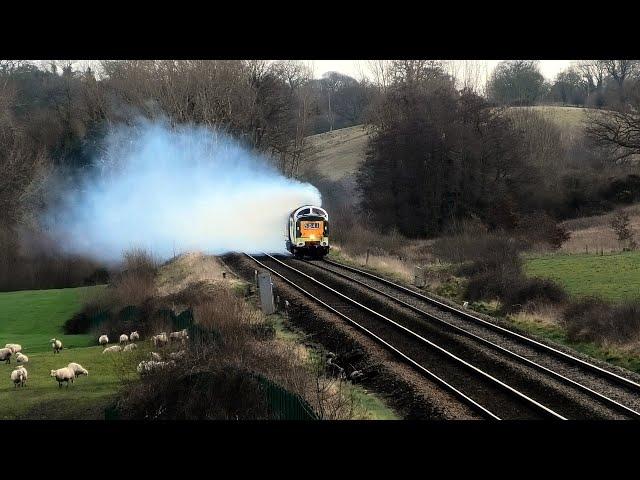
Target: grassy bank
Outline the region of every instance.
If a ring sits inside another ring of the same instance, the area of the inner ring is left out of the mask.
[[[22,344],[26,354],[50,351],[49,341],[52,337],[61,338],[66,348],[86,347],[95,344],[95,339],[87,335],[64,335],[62,329],[64,322],[74,314],[80,307],[83,298],[93,290],[103,288],[103,286],[60,289],[7,292],[0,293],[0,342],[2,347],[7,343],[15,343]]]
[[[577,297],[596,295],[608,300],[616,301],[640,297],[640,252],[630,252],[608,253],[603,255],[593,254],[556,254],[527,257],[525,261],[525,270],[528,275],[552,279],[566,288],[570,295]]]

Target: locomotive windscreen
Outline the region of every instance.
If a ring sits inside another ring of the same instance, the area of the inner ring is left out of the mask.
[[[324,228],[324,222],[316,220],[310,221],[302,220],[304,221],[300,221],[300,229],[301,237],[310,238],[320,238],[323,236]]]

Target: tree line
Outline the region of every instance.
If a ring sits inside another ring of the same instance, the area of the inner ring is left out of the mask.
[[[632,125],[638,125],[637,112],[630,100],[635,98],[630,83],[625,95],[625,102],[615,110],[600,111],[589,118],[588,129],[567,136],[558,126],[533,109],[510,109],[496,100],[497,95],[516,96],[514,85],[531,73],[532,62],[506,62],[498,66],[488,85],[486,97],[469,88],[459,89],[443,63],[420,61],[390,61],[384,87],[368,111],[367,124],[371,133],[366,159],[359,172],[358,183],[363,195],[362,206],[375,227],[383,231],[396,230],[409,237],[434,237],[465,219],[476,219],[491,228],[513,231],[530,226],[533,232],[537,225],[551,225],[547,232],[551,241],[563,237],[553,226],[556,220],[600,213],[620,204],[638,200],[638,178],[633,164],[616,163],[612,151],[621,150],[623,154],[640,153]],[[526,85],[540,85],[542,78],[531,75]],[[524,97],[520,95],[517,104],[532,102],[536,96]],[[628,69],[624,85],[631,82]],[[512,80],[501,83],[506,74]]]

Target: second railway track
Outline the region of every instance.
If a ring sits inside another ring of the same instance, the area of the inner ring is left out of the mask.
[[[633,385],[617,385],[620,391],[611,396],[611,386],[602,390],[580,377],[576,379],[551,368],[548,363],[538,362],[540,354],[534,358],[500,339],[475,332],[466,325],[460,325],[415,301],[408,301],[411,296],[390,282],[385,285],[384,280],[333,262],[310,262],[266,255],[258,258],[250,256],[261,267],[269,270],[288,283],[339,315],[386,347],[486,417],[505,419],[617,419],[640,418],[636,408],[637,395],[630,391]]]

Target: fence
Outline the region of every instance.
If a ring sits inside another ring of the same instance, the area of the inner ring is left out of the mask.
[[[319,418],[310,405],[300,396],[287,390],[273,382],[258,374],[252,374],[259,384],[266,397],[267,404],[275,419],[282,420],[319,420]]]

